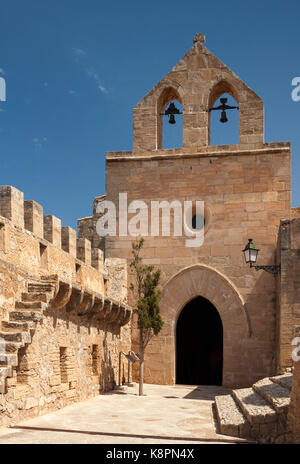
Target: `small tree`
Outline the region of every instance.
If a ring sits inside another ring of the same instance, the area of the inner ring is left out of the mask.
[[[139,372],[139,396],[143,395],[144,361],[144,356],[146,348],[152,337],[160,332],[163,326],[163,321],[160,314],[160,308],[159,303],[160,291],[156,289],[160,280],[160,270],[155,271],[153,266],[146,266],[142,264],[142,259],[140,255],[144,242],[144,238],[141,238],[132,243],[132,252],[133,258],[130,264],[131,269],[133,270],[135,275],[136,285],[131,284],[131,290],[136,292],[137,302],[135,312],[138,316],[139,342],[140,367]]]

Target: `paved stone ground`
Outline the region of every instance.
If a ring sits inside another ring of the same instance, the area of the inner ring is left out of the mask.
[[[212,409],[212,405],[215,395],[227,394],[229,391],[220,387],[203,386],[199,387],[175,385],[171,386],[145,385],[145,396],[138,397],[138,386],[134,385],[125,392],[113,391],[70,406],[53,413],[19,423],[13,428],[0,429],[0,444],[96,444],[186,444],[209,443],[235,443],[243,441],[239,439],[217,434]]]

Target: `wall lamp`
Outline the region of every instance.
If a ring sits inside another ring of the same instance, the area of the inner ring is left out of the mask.
[[[250,264],[250,268],[254,267],[256,271],[261,270],[263,270],[269,273],[276,275],[276,274],[280,274],[281,270],[281,269],[280,265],[261,266],[255,265],[257,258],[259,250],[254,243],[252,239],[248,239],[248,242],[243,251],[246,264]]]

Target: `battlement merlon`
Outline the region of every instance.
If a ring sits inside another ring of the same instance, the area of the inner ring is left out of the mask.
[[[40,239],[41,242],[45,241],[50,243],[54,246],[68,253],[73,257],[98,270],[103,270],[103,254],[101,250],[94,251],[90,241],[80,235],[78,238],[75,230],[67,226],[62,227],[60,219],[52,215],[43,215],[43,206],[32,200],[24,200],[24,193],[13,186],[0,186],[0,215],[9,220],[16,227],[32,233],[35,238]]]

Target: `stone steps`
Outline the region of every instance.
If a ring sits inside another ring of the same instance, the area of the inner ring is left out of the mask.
[[[215,399],[216,411],[220,428],[220,433],[224,435],[228,435],[238,437],[245,437],[250,436],[250,429],[249,424],[244,415],[235,401],[231,395],[225,395],[221,396],[216,396]]]
[[[49,293],[45,292],[29,292],[25,293],[22,293],[21,298],[22,301],[25,302],[29,302],[40,301],[45,303],[49,303],[51,296]]]
[[[4,349],[5,353],[13,353],[18,352],[18,350],[24,346],[24,344],[19,342],[15,342],[5,341],[5,344]]]
[[[276,412],[270,404],[262,397],[251,388],[245,388],[243,389],[233,390],[232,395],[235,400],[240,407],[250,424],[262,424],[266,422],[268,423],[276,421]]]
[[[39,321],[43,319],[43,315],[41,312],[35,311],[27,311],[23,310],[25,311],[11,311],[9,314],[9,319],[12,321]]]
[[[290,401],[290,391],[286,388],[283,387],[279,384],[274,382],[267,378],[261,380],[257,382],[253,385],[253,389],[260,395],[268,401],[276,411],[280,414],[287,414]]]
[[[55,284],[51,283],[28,283],[28,293],[38,293],[43,292],[41,293],[47,292],[51,293],[54,292],[55,288]]]
[[[272,382],[276,383],[280,385],[284,388],[288,389],[290,392],[292,389],[292,383],[293,375],[289,373],[288,374],[284,374],[269,378],[273,381]]]
[[[285,432],[288,408],[290,401],[290,386],[292,382],[291,375],[285,375],[262,379],[255,383],[252,387],[232,390],[231,395],[217,396],[215,400],[216,413],[220,430],[223,435],[228,435],[243,438],[253,438],[262,443],[280,443]]]
[[[28,330],[33,330],[35,327],[35,323],[32,321],[2,321],[1,327],[2,325],[2,330],[7,331],[14,331],[17,329],[25,331]]]
[[[7,341],[25,343],[23,344],[32,342],[31,341],[31,336],[29,332],[23,332],[25,331],[19,332],[6,332],[0,331],[0,336],[3,340]]]
[[[2,379],[8,377],[12,377],[13,373],[13,370],[11,366],[7,366],[9,367],[0,367],[0,379]]]
[[[0,370],[0,394],[4,394],[6,391],[5,379],[8,377],[12,377],[12,368],[11,366],[7,367],[2,367],[1,365]]]
[[[33,302],[16,301],[15,304],[15,309],[22,310],[26,310],[43,311],[47,309],[47,303],[41,302],[43,301],[31,301]]]
[[[9,311],[9,321],[1,321],[0,342],[0,394],[6,393],[6,378],[13,376],[13,368],[18,366],[18,350],[26,344],[31,343],[31,336],[30,331],[35,329],[37,322],[43,319],[43,313],[47,308],[50,301],[54,294],[56,286],[54,282],[44,282],[40,283],[28,283],[28,292],[21,294],[21,301],[15,301],[15,311]]]
[[[11,366],[17,366],[18,362],[18,358],[17,354],[13,354],[1,353],[0,356],[0,366],[8,367]]]

